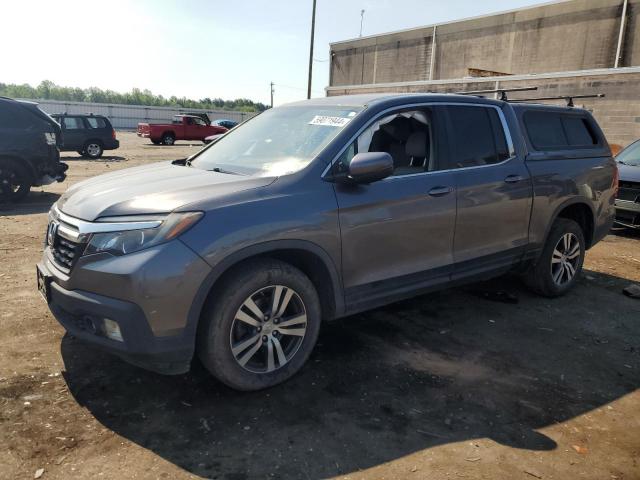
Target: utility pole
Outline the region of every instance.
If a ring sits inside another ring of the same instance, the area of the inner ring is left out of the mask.
[[[274,84],[272,81],[270,84],[271,106],[271,108],[273,108],[273,104],[274,88]]]
[[[363,19],[365,11],[363,8],[361,11],[361,19],[360,30],[359,37],[362,37],[363,23]]]
[[[312,14],[311,33],[310,46],[309,63],[308,80],[307,99],[311,99],[312,77],[313,61],[314,39],[315,27],[316,5],[316,0],[313,0]]]

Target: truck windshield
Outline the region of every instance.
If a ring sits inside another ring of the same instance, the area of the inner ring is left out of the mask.
[[[622,151],[616,158],[617,162],[627,165],[640,166],[640,141],[638,141]]]
[[[216,170],[255,176],[279,176],[295,172],[307,166],[324,147],[354,118],[361,108],[345,107],[292,106],[270,109],[229,132],[191,161],[191,166],[207,170]]]

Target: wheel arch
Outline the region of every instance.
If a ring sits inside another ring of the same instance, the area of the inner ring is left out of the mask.
[[[86,140],[85,140],[83,144],[83,147],[89,144],[90,143],[95,143],[101,145],[104,149],[104,141],[99,138],[90,138]]]
[[[308,276],[314,285],[320,298],[323,320],[327,320],[341,316],[344,312],[344,297],[339,275],[334,263],[327,252],[315,243],[301,240],[282,240],[266,242],[244,248],[230,255],[214,267],[200,287],[195,297],[189,313],[186,333],[195,337],[202,314],[211,298],[216,286],[232,271],[239,266],[261,258],[270,258],[277,259],[295,266]]]
[[[587,250],[592,246],[595,228],[595,212],[589,202],[585,199],[580,198],[576,198],[566,201],[556,208],[551,220],[547,226],[544,238],[546,242],[552,226],[558,218],[564,218],[576,221],[580,226],[584,235]]]

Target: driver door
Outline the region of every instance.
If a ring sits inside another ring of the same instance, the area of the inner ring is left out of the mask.
[[[342,243],[342,272],[347,308],[351,311],[360,310],[398,298],[449,280],[453,262],[453,243],[456,213],[455,183],[453,173],[441,170],[440,166],[446,146],[441,115],[436,108],[426,108],[419,110],[399,110],[375,121],[342,153],[335,166],[336,171],[345,170],[355,154],[366,151],[386,151],[394,158],[394,172],[392,176],[370,184],[335,184],[339,213]]]

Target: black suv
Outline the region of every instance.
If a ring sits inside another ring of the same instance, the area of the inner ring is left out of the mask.
[[[59,125],[33,102],[19,101],[0,96],[0,203],[19,201],[27,195],[31,187],[45,185],[55,181],[62,182],[65,178],[66,164],[60,163],[58,147],[61,141],[61,131]]]
[[[119,142],[116,138],[116,134],[109,120],[104,116],[89,114],[68,114],[55,114],[51,116],[62,126],[63,136],[63,144],[60,149],[62,151],[76,151],[82,156],[94,159],[100,158],[105,150],[113,150],[119,148]]]

